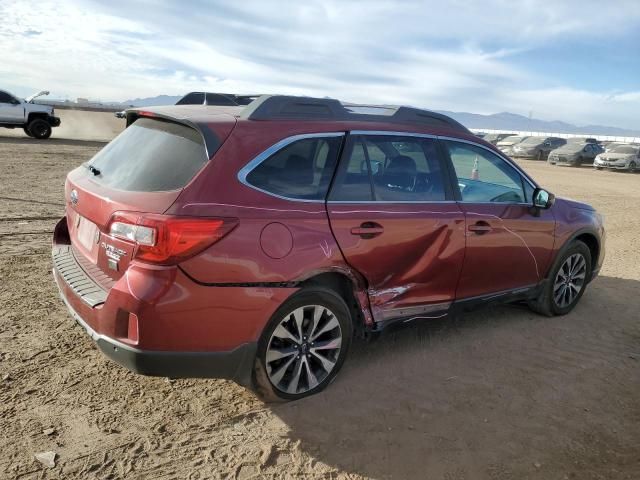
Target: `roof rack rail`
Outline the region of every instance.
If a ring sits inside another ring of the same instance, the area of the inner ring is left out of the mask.
[[[262,95],[244,108],[239,117],[250,120],[322,120],[379,122],[420,125],[425,126],[443,127],[466,133],[471,133],[468,129],[458,122],[447,116],[439,113],[412,107],[400,106],[370,105],[362,105],[343,103],[336,99],[274,95]]]

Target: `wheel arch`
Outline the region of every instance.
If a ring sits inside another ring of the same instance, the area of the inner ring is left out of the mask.
[[[29,114],[27,118],[27,123],[29,123],[34,120],[37,119],[41,119],[47,121],[47,120],[49,116],[50,115],[45,112],[33,112]]]
[[[592,267],[598,264],[599,257],[601,252],[601,244],[598,235],[594,229],[590,228],[584,228],[575,232],[563,243],[562,247],[558,249],[553,261],[550,266],[546,276],[548,276],[556,260],[574,241],[578,240],[586,244],[590,251],[591,255],[591,263]]]
[[[353,319],[355,334],[359,336],[364,336],[367,330],[373,324],[373,318],[371,314],[365,282],[363,278],[355,272],[349,271],[332,269],[328,270],[315,272],[308,277],[301,281],[298,285],[300,289],[307,287],[320,286],[331,289],[340,295],[344,299],[348,306]]]

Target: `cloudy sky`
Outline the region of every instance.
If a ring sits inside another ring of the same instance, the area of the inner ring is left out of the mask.
[[[207,0],[60,0],[56,1],[0,0],[0,86],[23,96],[45,87],[57,98],[87,97],[110,102],[162,94],[177,95],[192,90],[332,96],[348,101],[408,104],[427,108],[480,113],[513,112],[549,120],[563,120],[580,125],[597,124],[640,129],[640,1],[541,0],[361,1],[310,0],[283,2],[272,0],[211,1]]]

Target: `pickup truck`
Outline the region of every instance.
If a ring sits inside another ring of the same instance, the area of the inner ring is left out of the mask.
[[[60,118],[54,116],[54,109],[52,106],[36,104],[32,101],[39,96],[48,95],[49,91],[42,91],[23,99],[17,97],[6,91],[0,90],[0,127],[9,128],[22,128],[28,136],[38,139],[46,139],[50,137],[52,132],[52,127],[58,127],[61,123]]]

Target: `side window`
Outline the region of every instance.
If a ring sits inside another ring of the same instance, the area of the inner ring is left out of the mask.
[[[288,198],[306,200],[324,200],[334,171],[341,142],[343,137],[313,137],[299,140],[287,145],[262,162],[247,174],[246,179],[247,183],[268,193]]]
[[[487,202],[508,203],[525,203],[533,191],[525,193],[522,176],[510,165],[500,157],[482,148],[460,142],[450,141],[443,142],[447,148],[457,176],[462,201],[483,203]]]
[[[10,103],[14,100],[12,96],[5,92],[0,91],[0,103]]]
[[[203,92],[193,92],[188,94],[177,102],[176,105],[200,105],[204,104],[205,97]]]
[[[331,201],[371,201],[392,202],[441,201],[446,199],[444,175],[442,171],[435,140],[421,137],[380,135],[355,135],[350,137],[330,196]]]
[[[217,94],[213,93],[206,93],[206,105],[227,106],[236,106],[237,104],[232,100],[224,95]]]

